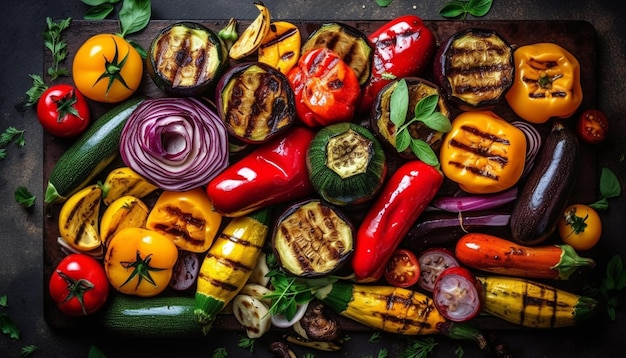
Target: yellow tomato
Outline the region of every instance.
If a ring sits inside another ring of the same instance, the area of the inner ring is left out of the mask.
[[[104,268],[110,283],[118,291],[122,293],[144,297],[150,297],[159,294],[169,285],[173,272],[173,268],[178,257],[178,249],[172,241],[158,232],[142,228],[131,227],[122,230],[115,234],[108,245],[104,261]]]
[[[76,52],[73,62],[72,73],[74,83],[81,93],[95,101],[110,103],[120,102],[128,98],[139,88],[143,75],[143,61],[137,50],[123,38],[114,34],[97,34],[86,40]]]
[[[589,206],[582,204],[573,204],[566,208],[558,224],[558,231],[561,238],[564,243],[568,244],[577,250],[587,250],[595,246],[601,237],[602,229],[602,225],[600,217],[596,211]]]

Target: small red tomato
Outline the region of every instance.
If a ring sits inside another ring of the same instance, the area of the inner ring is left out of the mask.
[[[50,279],[49,286],[49,292],[52,299],[63,313],[69,316],[83,316],[91,314],[97,311],[106,303],[109,293],[109,283],[102,264],[90,256],[85,254],[70,254],[60,261]]]
[[[434,285],[439,275],[447,268],[460,266],[460,264],[452,252],[444,248],[430,248],[421,254],[418,259],[420,266],[420,272],[419,286],[432,293]]]
[[[386,264],[384,275],[387,282],[391,285],[396,287],[407,288],[417,283],[420,277],[420,270],[419,263],[415,255],[410,251],[403,249],[396,249]]]
[[[463,267],[451,267],[442,272],[435,283],[433,291],[433,302],[437,309],[443,316],[449,320],[457,322],[461,322],[469,320],[475,317],[480,311],[482,307],[483,298],[483,293],[481,284],[469,270]]]
[[[602,111],[595,109],[586,109],[579,117],[576,124],[576,129],[580,139],[589,144],[597,144],[603,141],[607,135],[609,125],[607,116]]]
[[[48,88],[42,95],[39,100],[37,106],[37,116],[43,128],[54,136],[65,138],[73,137],[78,135],[85,131],[90,122],[90,113],[87,101],[85,97],[74,86],[66,84],[58,84]]]

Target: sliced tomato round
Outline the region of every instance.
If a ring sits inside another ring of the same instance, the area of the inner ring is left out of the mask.
[[[603,141],[607,135],[609,124],[608,119],[604,112],[596,109],[586,109],[579,117],[576,124],[576,130],[581,140],[590,144],[597,144]]]
[[[418,260],[420,267],[420,277],[418,282],[419,286],[428,291],[432,292],[434,288],[434,285],[439,275],[447,268],[460,266],[460,264],[451,251],[444,248],[431,248],[426,250],[419,256]]]
[[[420,266],[417,257],[411,251],[404,249],[396,249],[394,252],[389,260],[388,260],[384,274],[386,281],[391,285],[397,287],[406,288],[416,284],[418,282],[420,275]]]
[[[481,284],[469,270],[463,267],[451,267],[442,272],[435,283],[433,291],[433,297],[434,305],[441,314],[450,321],[461,322],[469,320],[475,317],[480,311],[482,307],[483,295]]]

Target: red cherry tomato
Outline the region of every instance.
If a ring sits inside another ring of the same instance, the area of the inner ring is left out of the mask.
[[[447,268],[460,266],[460,264],[452,252],[444,248],[431,248],[426,250],[419,256],[418,261],[420,265],[420,278],[418,282],[419,286],[428,291],[432,292],[434,288],[434,285],[439,275]]]
[[[442,272],[435,283],[433,291],[433,301],[435,306],[442,315],[449,320],[457,322],[461,322],[469,320],[475,317],[480,311],[482,307],[483,293],[481,284],[469,270],[463,267],[451,267]]]
[[[91,314],[97,311],[105,304],[109,294],[109,282],[107,278],[102,264],[92,257],[85,254],[70,254],[60,261],[50,279],[49,286],[49,292],[52,299],[63,313],[69,316],[82,316]]]
[[[403,249],[396,249],[394,252],[389,260],[388,260],[384,274],[385,279],[390,285],[403,288],[410,287],[418,282],[420,275],[420,266],[417,257],[410,251]]]
[[[57,84],[46,89],[40,98],[37,105],[37,114],[39,121],[44,129],[53,135],[58,137],[65,138],[73,137],[78,135],[85,131],[89,124],[91,119],[88,104],[86,98],[73,86],[66,84]]]
[[[602,111],[595,109],[586,109],[579,117],[576,124],[576,129],[580,139],[589,144],[596,144],[601,142],[606,138],[609,125],[607,116]]]

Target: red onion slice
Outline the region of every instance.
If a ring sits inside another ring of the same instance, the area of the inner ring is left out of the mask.
[[[125,164],[163,190],[174,191],[186,191],[207,184],[211,179],[228,166],[228,139],[225,126],[216,113],[199,100],[190,98],[162,98],[145,100],[132,114],[123,128],[120,139],[120,155]]]

